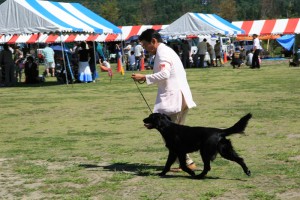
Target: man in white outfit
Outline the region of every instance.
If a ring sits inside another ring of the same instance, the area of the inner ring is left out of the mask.
[[[257,34],[253,34],[253,52],[254,50],[252,61],[252,67],[251,67],[252,69],[256,68],[260,68],[259,55],[261,51],[262,48],[260,44],[260,41]]]
[[[153,71],[153,74],[143,75],[145,74],[133,74],[132,77],[135,81],[146,81],[147,85],[154,84],[158,84],[158,91],[154,108],[153,113],[162,113],[168,115],[172,121],[178,124],[184,124],[185,120],[187,114],[189,109],[196,106],[193,100],[190,88],[188,84],[185,71],[182,63],[179,57],[173,49],[165,45],[159,33],[152,29],[147,29],[140,35],[139,39],[144,49],[148,51],[150,54],[155,55]],[[191,169],[195,169],[196,167],[193,161],[192,161],[187,154],[187,161],[186,159],[187,166]]]

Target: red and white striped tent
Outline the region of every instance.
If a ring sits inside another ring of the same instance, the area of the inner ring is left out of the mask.
[[[245,32],[246,33],[242,35],[251,35],[255,34],[260,35],[271,35],[292,34],[299,34],[300,32],[300,18],[292,18],[288,19],[278,19],[264,20],[244,21],[236,21],[232,22],[232,24],[244,30]]]
[[[121,41],[125,41],[129,39],[133,36],[138,36],[144,31],[148,29],[161,30],[167,27],[169,25],[138,25],[136,26],[120,26],[118,27],[122,30],[122,34],[106,34],[108,35],[103,34],[96,38],[96,41],[101,42]]]
[[[105,42],[118,41],[124,41],[128,39],[133,36],[140,35],[143,31],[147,29],[152,28],[156,30],[160,30],[165,28],[169,25],[142,25],[138,26],[122,26],[118,27],[122,30],[122,34],[70,34],[58,35],[54,34],[50,35],[46,34],[34,34],[12,35],[0,35],[0,43],[7,43],[11,44],[20,43],[25,43],[29,44],[36,43],[57,43],[64,42],[89,41]]]
[[[78,34],[62,35],[58,35],[52,34],[54,35],[40,34],[27,34],[29,35],[23,34],[25,35],[1,35],[0,38],[0,43],[6,43],[10,44],[21,43],[25,43],[29,44],[36,43],[55,43],[66,42],[85,41],[93,41],[100,35],[98,34],[90,34],[92,35],[86,34]]]

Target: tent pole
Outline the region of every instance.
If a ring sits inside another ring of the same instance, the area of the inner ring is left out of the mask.
[[[62,36],[62,32],[60,32],[60,36],[62,51],[62,55],[64,67],[66,80],[66,84],[68,85],[68,77],[66,65],[64,52],[64,48]]]
[[[37,51],[35,56],[34,54],[35,61],[37,57],[37,62],[38,68],[39,70],[40,60],[38,54],[38,53]],[[40,38],[40,33],[38,33],[37,45],[39,48]],[[29,47],[29,54],[31,54],[30,51],[31,51],[31,47],[35,46],[35,44],[30,44]],[[32,54],[31,56],[33,56]],[[43,77],[44,79],[44,76]]]
[[[296,52],[296,35],[294,33],[295,39],[293,45],[293,56]]]
[[[95,77],[94,81],[96,82],[97,68],[96,64],[97,66],[96,56],[96,49],[95,40],[93,40],[93,47],[94,59],[95,71],[93,73],[94,78],[93,76],[94,79]]]
[[[122,52],[120,53],[122,53],[121,58],[122,66],[124,66],[125,63],[122,62],[124,59],[123,60],[124,56],[124,49],[123,42],[126,42],[124,41],[123,40],[123,33],[121,33],[121,48]]]
[[[270,39],[268,39],[267,44],[267,51],[269,51],[269,43]]]

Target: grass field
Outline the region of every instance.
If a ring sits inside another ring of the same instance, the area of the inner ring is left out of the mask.
[[[168,173],[164,179],[156,175],[164,166],[167,154],[163,140],[156,130],[148,130],[143,127],[142,119],[149,115],[149,111],[135,84],[130,78],[130,72],[123,76],[115,72],[111,83],[106,73],[101,73],[98,83],[57,85],[54,78],[48,78],[46,82],[40,85],[21,85],[9,88],[0,88],[0,117],[0,199],[90,199],[113,200],[118,199],[133,200],[137,199],[148,200],[233,199],[262,199],[266,200],[281,199],[300,199],[300,117],[300,68],[289,68],[286,63],[265,61],[260,70],[252,70],[245,67],[241,69],[234,69],[230,67],[202,69],[187,69],[187,75],[197,107],[190,110],[186,124],[193,126],[199,125],[224,128],[232,125],[241,117],[250,111],[253,115],[244,135],[234,135],[230,137],[236,150],[245,160],[252,173],[252,177],[247,177],[238,165],[218,157],[212,164],[212,169],[204,180],[193,180],[185,173]],[[153,108],[157,87],[144,84],[139,86],[149,104]],[[190,155],[197,164],[197,174],[201,172],[203,165],[197,152]],[[142,73],[151,73],[149,70]]]

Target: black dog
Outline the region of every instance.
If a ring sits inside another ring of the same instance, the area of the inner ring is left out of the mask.
[[[197,178],[202,178],[211,170],[210,161],[213,161],[218,153],[224,158],[238,163],[243,169],[245,173],[249,176],[252,174],[244,162],[243,158],[239,157],[237,153],[234,150],[230,140],[226,139],[225,137],[235,133],[242,133],[245,129],[249,120],[252,116],[250,113],[241,118],[236,124],[229,128],[225,129],[206,127],[190,127],[173,123],[166,114],[152,113],[149,117],[144,119],[145,126],[149,129],[157,129],[165,140],[166,146],[169,149],[169,153],[167,161],[163,170],[159,175],[164,176],[169,171],[171,166],[178,157],[182,170]],[[202,173],[196,176],[194,172],[186,166],[186,154],[200,150],[200,153],[204,166]]]

